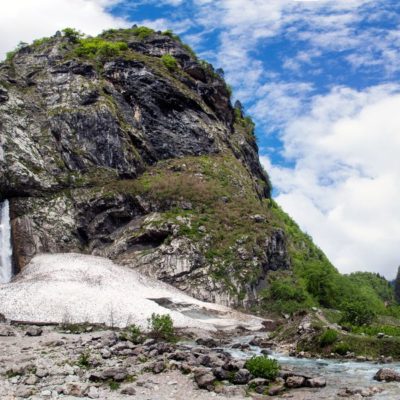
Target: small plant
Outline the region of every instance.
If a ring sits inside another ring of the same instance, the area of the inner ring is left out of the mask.
[[[175,71],[178,67],[178,64],[176,60],[172,55],[166,54],[161,57],[161,60],[165,66],[166,67],[171,71]]]
[[[86,352],[81,353],[76,364],[82,368],[86,368],[86,369],[90,367],[90,354],[88,351],[84,351]]]
[[[169,341],[174,341],[175,337],[175,331],[172,319],[169,314],[162,315],[153,313],[150,319],[148,319],[150,334],[153,338],[158,339]]]
[[[139,326],[132,324],[131,326],[130,324],[122,334],[123,338],[132,342],[135,344],[139,344],[142,343],[143,339],[142,333]]]
[[[74,43],[78,43],[78,42],[83,36],[83,34],[77,30],[72,28],[66,28],[62,30],[64,37],[67,38],[70,42]]]
[[[338,343],[334,349],[334,352],[337,354],[344,356],[350,351],[350,346],[346,343]]]
[[[324,347],[332,344],[336,342],[338,338],[338,336],[337,331],[336,331],[332,329],[327,329],[321,336],[319,341],[320,345],[320,346]]]
[[[278,363],[275,359],[271,359],[267,357],[263,356],[254,356],[245,362],[245,368],[249,370],[249,372],[257,378],[262,378],[270,380],[275,380],[278,374],[280,368]]]
[[[117,382],[113,380],[109,382],[109,386],[110,390],[115,391],[119,389],[120,387],[120,383]]]

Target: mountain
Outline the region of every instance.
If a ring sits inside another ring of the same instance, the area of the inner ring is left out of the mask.
[[[268,176],[260,164],[253,123],[238,103],[232,107],[230,89],[219,71],[196,57],[192,50],[171,32],[155,32],[147,28],[134,26],[130,29],[105,31],[96,38],[85,37],[72,29],[66,29],[52,37],[38,40],[29,45],[22,44],[0,64],[0,119],[1,135],[0,170],[0,198],[10,200],[13,249],[17,273],[22,270],[36,254],[70,252],[103,256],[119,264],[169,283],[199,299],[239,307],[260,307],[277,300],[276,293],[268,290],[273,282],[286,283],[284,298],[298,306],[315,300],[324,303],[323,294],[313,291],[312,280],[339,274],[323,254],[286,214],[271,200],[271,187]]]

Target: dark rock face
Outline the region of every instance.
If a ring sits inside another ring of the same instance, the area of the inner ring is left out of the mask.
[[[257,300],[257,291],[265,285],[267,272],[290,267],[285,233],[279,228],[268,229],[268,219],[255,211],[244,218],[257,225],[261,235],[246,248],[239,244],[228,247],[238,259],[228,263],[218,254],[216,263],[207,253],[218,240],[206,223],[214,218],[225,219],[218,207],[228,209],[236,200],[232,196],[246,196],[259,205],[269,197],[269,181],[259,162],[257,145],[251,134],[239,126],[230,102],[229,90],[221,77],[196,59],[180,42],[168,36],[155,33],[144,39],[124,35],[130,50],[121,55],[98,59],[76,57],[73,44],[58,34],[42,45],[25,47],[18,51],[12,60],[0,64],[0,198],[11,198],[14,254],[19,271],[39,252],[79,252],[104,256],[170,283],[200,299],[228,304],[249,304]],[[200,200],[211,190],[205,184],[217,176],[226,160],[238,168],[234,179],[219,176],[217,195],[206,205],[186,198],[187,191]],[[229,289],[225,281],[215,277],[217,264],[233,272]],[[153,170],[164,162],[172,183],[152,182],[161,172]],[[178,63],[177,71],[169,71],[159,58],[166,54],[174,55]],[[196,226],[196,213],[207,213],[207,208],[214,207],[203,226]],[[202,161],[202,171],[190,170],[193,159]],[[251,283],[239,277],[242,264],[251,278]],[[222,229],[231,230],[228,224],[238,217],[228,215],[227,222],[221,222]],[[152,195],[153,189],[165,185],[160,199]],[[135,186],[136,181],[144,175],[139,191]],[[250,220],[253,213],[258,217],[257,221]],[[244,293],[238,302],[238,292]],[[182,160],[180,165],[171,161]]]

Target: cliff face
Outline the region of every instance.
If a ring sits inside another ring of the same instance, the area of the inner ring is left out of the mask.
[[[244,117],[241,110],[231,106],[229,88],[211,66],[198,60],[188,48],[170,34],[150,33],[142,34],[138,29],[108,31],[96,39],[82,41],[70,34],[57,35],[22,48],[0,65],[0,197],[11,200],[14,251],[18,269],[22,269],[36,253],[77,252],[106,256],[117,262],[168,282],[201,299],[233,305],[249,305],[256,299],[258,290],[264,286],[268,270],[289,269],[288,238],[278,214],[271,209],[269,181],[259,162],[252,123]]]

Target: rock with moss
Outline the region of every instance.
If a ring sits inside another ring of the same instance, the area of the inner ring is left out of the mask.
[[[325,258],[277,206],[270,197],[271,188],[268,176],[260,164],[252,121],[232,106],[228,87],[223,78],[211,65],[201,61],[174,34],[154,32],[150,29],[135,26],[129,29],[112,29],[92,38],[70,29],[30,45],[22,44],[0,67],[0,124],[2,128],[0,162],[0,198],[10,198],[14,249],[17,270],[22,270],[36,253],[75,252],[104,256],[174,285],[199,299],[243,307],[264,307],[259,294],[270,285],[269,275],[274,271],[293,271],[293,265],[312,262],[325,267]],[[300,286],[295,298],[303,295]],[[302,286],[294,275],[295,285]]]

